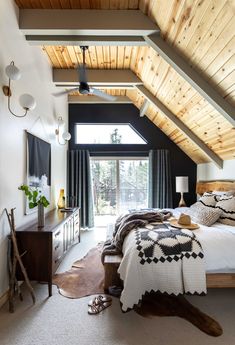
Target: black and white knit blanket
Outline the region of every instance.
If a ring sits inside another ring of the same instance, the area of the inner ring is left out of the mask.
[[[132,231],[127,235],[123,244],[123,258],[119,267],[118,271],[124,284],[124,288],[120,299],[123,311],[129,310],[139,303],[146,292],[158,292],[177,295],[186,293],[191,294],[206,294],[206,279],[203,250],[195,235],[192,231],[185,229],[176,229],[169,226],[169,224],[159,223],[151,223],[143,227],[139,227]]]
[[[117,219],[114,228],[113,232],[112,237],[107,240],[104,244],[102,253],[101,258],[103,264],[105,255],[117,255],[122,254],[122,249],[123,243],[127,235],[134,229],[138,227],[143,227],[152,222],[162,222],[170,218],[173,214],[168,210],[161,210],[157,211],[138,211],[122,215]]]

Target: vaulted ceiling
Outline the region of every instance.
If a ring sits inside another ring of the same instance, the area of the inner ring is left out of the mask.
[[[79,0],[16,0],[17,5],[21,8],[64,9],[80,8],[85,9],[139,9],[146,14],[159,26],[162,36],[170,46],[188,62],[190,66],[194,69],[231,105],[235,106],[235,0],[124,0],[120,1],[112,0]],[[90,69],[131,69],[142,80],[145,87],[155,96],[200,139],[223,160],[235,158],[235,127],[199,93],[170,65],[155,50],[148,46],[90,46],[87,55],[86,63]],[[153,105],[149,105],[146,115],[186,153],[197,163],[209,162],[207,155],[192,141],[167,117]],[[54,68],[72,68],[82,61],[82,54],[79,46],[60,46],[43,46],[42,48],[48,56]],[[140,108],[144,101],[143,94],[136,90],[117,90],[104,90],[115,95],[127,95]]]

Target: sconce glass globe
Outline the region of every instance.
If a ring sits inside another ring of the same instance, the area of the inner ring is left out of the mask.
[[[28,94],[24,94],[19,97],[19,102],[22,107],[27,110],[32,110],[36,107],[36,103],[35,98]]]
[[[21,73],[19,69],[13,64],[8,65],[5,69],[5,72],[9,79],[14,80],[19,80],[21,77]]]
[[[65,132],[62,134],[62,138],[66,141],[69,141],[71,138],[71,134],[69,132]]]

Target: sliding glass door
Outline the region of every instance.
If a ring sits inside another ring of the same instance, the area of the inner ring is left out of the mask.
[[[93,185],[95,213],[97,215],[117,215],[126,212],[130,209],[143,208],[147,208],[148,192],[147,188],[148,184],[148,159],[142,158],[91,158],[91,168],[93,181]]]

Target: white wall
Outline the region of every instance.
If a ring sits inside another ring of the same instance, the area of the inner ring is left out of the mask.
[[[233,160],[228,160],[224,161],[224,164],[223,169],[219,169],[214,163],[210,163],[200,164],[197,167],[197,180],[216,180],[220,179],[224,180],[225,179],[229,180],[230,179],[235,180],[235,159]]]
[[[26,172],[26,144],[25,129],[50,142],[52,147],[52,199],[50,208],[54,208],[59,193],[59,189],[65,187],[66,173],[66,147],[58,144],[55,138],[56,119],[60,114],[67,122],[67,103],[65,97],[59,98],[55,98],[51,95],[55,88],[52,83],[52,78],[51,67],[46,54],[42,52],[41,48],[29,46],[24,37],[18,28],[18,9],[13,0],[0,0],[0,40],[1,44],[0,57],[0,75],[1,89],[3,84],[7,84],[8,81],[4,71],[6,66],[13,60],[22,73],[22,78],[18,81],[12,81],[12,107],[16,113],[22,113],[22,109],[18,106],[18,99],[21,94],[26,93],[32,94],[35,98],[38,106],[33,111],[29,112],[25,118],[16,118],[11,115],[7,108],[7,99],[0,90],[0,136],[1,140],[0,153],[0,296],[7,290],[8,286],[7,263],[7,236],[9,232],[9,228],[6,216],[4,212],[4,208],[10,209],[15,207],[16,225],[19,226],[32,220],[38,214],[24,216],[24,197],[22,192],[18,190],[18,186],[25,182]]]

